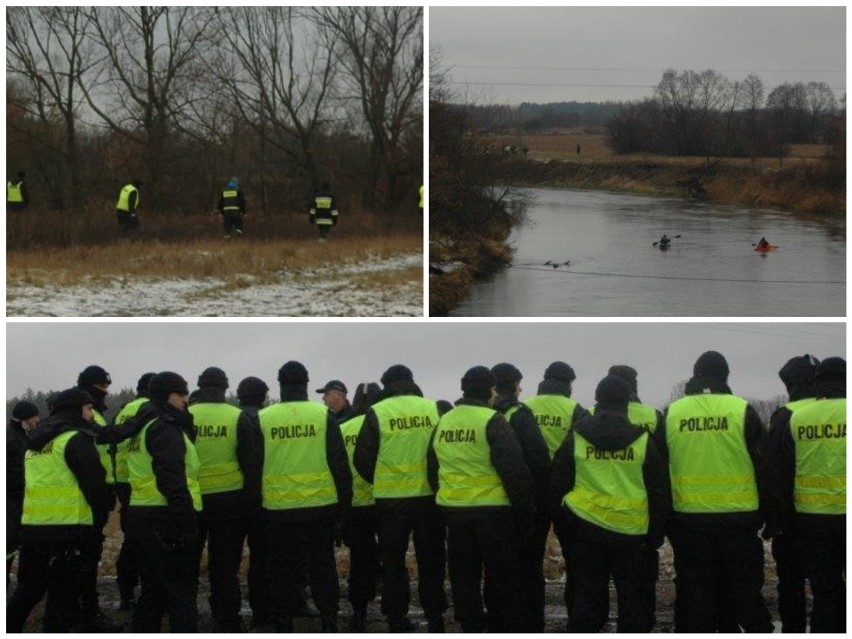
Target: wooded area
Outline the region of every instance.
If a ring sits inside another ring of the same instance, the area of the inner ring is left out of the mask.
[[[422,173],[423,12],[421,7],[12,7],[6,9],[7,99],[7,166],[10,174],[26,171],[32,205],[41,209],[81,212],[92,206],[114,205],[120,186],[135,178],[144,181],[141,199],[146,210],[193,213],[210,211],[229,176],[238,176],[255,210],[272,213],[305,208],[314,191],[327,180],[347,208],[383,212],[415,210]]]

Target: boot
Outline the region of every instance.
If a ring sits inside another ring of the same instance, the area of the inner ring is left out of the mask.
[[[86,633],[114,633],[123,631],[123,625],[114,621],[106,615],[100,609],[94,613],[86,616],[78,626],[79,632]]]
[[[349,624],[349,631],[355,633],[363,633],[366,629],[366,606],[357,606],[359,607],[354,607],[353,614]]]
[[[329,613],[321,615],[321,631],[324,633],[338,633],[338,628],[337,613]]]
[[[293,618],[291,617],[278,617],[275,622],[275,633],[293,633],[294,629]]]
[[[413,624],[407,616],[402,616],[400,617],[389,617],[388,622],[389,632],[394,633],[410,633],[415,631]]]
[[[445,633],[445,623],[442,615],[438,614],[427,617],[427,631],[430,633]]]

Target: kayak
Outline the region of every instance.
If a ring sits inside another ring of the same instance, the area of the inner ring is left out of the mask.
[[[779,247],[776,245],[771,245],[771,244],[764,247],[757,246],[754,250],[757,252],[762,253],[767,253],[775,250]]]
[[[667,250],[670,248],[671,244],[669,243],[660,243],[659,245],[659,249],[662,250]]]

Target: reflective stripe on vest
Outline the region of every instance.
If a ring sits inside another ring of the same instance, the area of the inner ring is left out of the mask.
[[[7,183],[7,202],[12,203],[23,203],[23,194],[21,186],[22,182],[16,183],[10,182]]]
[[[436,498],[437,505],[449,507],[509,506],[510,502],[500,478],[491,461],[491,450],[486,435],[486,424],[497,413],[493,409],[477,406],[463,405],[454,408],[441,417],[433,441],[434,451],[439,463],[439,488]]]
[[[359,507],[370,506],[375,504],[375,499],[373,495],[373,487],[360,476],[354,466],[354,452],[358,437],[362,428],[365,416],[360,415],[343,422],[340,426],[343,437],[350,468],[353,478],[353,494],[352,507]]]
[[[129,473],[127,465],[127,448],[130,440],[126,439],[117,444],[115,450],[115,469],[116,481],[120,483],[129,483]],[[135,417],[141,407],[150,400],[145,397],[138,397],[125,405],[115,417],[114,422],[116,426],[120,426],[133,417]]]
[[[573,399],[560,395],[538,395],[523,402],[531,409],[548,448],[549,455],[552,460],[556,452],[571,429],[574,412],[578,403]]]
[[[139,204],[139,197],[137,188],[130,183],[122,188],[116,207],[117,210],[126,211],[131,211],[129,202],[131,193],[136,192],[137,196],[136,203],[137,208]]]
[[[322,226],[333,226],[339,213],[336,208],[332,208],[333,202],[333,198],[326,196],[317,196],[315,199],[315,208],[312,208],[310,213],[314,218],[314,224]]]
[[[242,410],[223,402],[218,403],[200,402],[190,406],[188,410],[193,416],[194,424],[197,428],[197,435],[195,445],[200,465],[199,474],[199,484],[202,495],[241,490],[244,484],[244,477],[238,461],[237,452],[237,424]]]
[[[420,189],[419,190],[420,199],[419,204],[419,208],[424,208],[424,185],[421,185]]]
[[[116,482],[115,467],[115,462],[113,457],[112,444],[99,444],[95,446],[99,455],[100,461],[106,472],[106,483],[111,485]],[[103,415],[97,410],[93,408],[93,422],[101,428],[109,428],[108,422]]]
[[[439,421],[437,407],[434,401],[417,396],[407,395],[387,398],[371,407],[378,419],[380,442],[374,477],[374,497],[379,498],[405,498],[432,495],[433,491],[428,483],[426,456],[430,438]]]
[[[223,207],[223,211],[239,211],[240,207],[238,203],[238,190],[226,189],[222,191]]]
[[[27,450],[24,457],[25,489],[21,524],[26,525],[48,526],[53,525],[93,525],[93,517],[91,508],[80,488],[76,477],[67,465],[64,454],[68,441],[79,432],[75,430],[60,434],[49,442],[39,451]]]
[[[322,403],[304,400],[278,403],[259,411],[260,424],[264,441],[264,455],[262,485],[262,506],[269,510],[283,510],[319,507],[338,503],[337,491],[327,460],[327,430],[328,410]]]
[[[627,418],[630,423],[646,430],[651,433],[655,433],[658,423],[656,408],[637,402],[631,401],[628,405],[628,411]],[[591,415],[595,415],[597,404],[588,410]]]
[[[688,396],[676,401],[668,408],[666,426],[666,440],[669,452],[669,464],[674,511],[685,513],[751,512],[758,510],[758,496],[754,468],[746,446],[744,432],[747,403],[744,399],[728,394],[702,394]]]
[[[644,535],[648,532],[649,518],[648,496],[644,481],[642,467],[645,459],[649,434],[645,432],[625,449],[617,451],[602,451],[576,432],[573,432],[576,475],[574,487],[563,499],[563,503],[580,518],[605,529],[626,535]]]
[[[790,420],[791,433],[795,448],[795,463],[794,504],[797,513],[842,515],[846,513],[846,398],[816,400],[794,411]]]
[[[131,489],[130,506],[168,506],[167,498],[157,488],[156,477],[153,470],[152,457],[148,451],[145,441],[147,432],[150,427],[159,418],[154,418],[134,437],[130,441],[127,451],[129,478]],[[185,433],[181,433],[185,444],[185,455],[184,460],[187,488],[190,494],[195,511],[200,511],[202,507],[201,493],[198,482],[199,464],[195,447]]]

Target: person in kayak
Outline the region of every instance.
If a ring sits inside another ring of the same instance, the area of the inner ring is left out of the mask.
[[[763,236],[757,244],[757,249],[759,250],[763,250],[768,249],[770,245],[764,236]]]
[[[665,234],[664,234],[659,241],[660,246],[661,245],[668,245],[671,243],[671,239]]]

